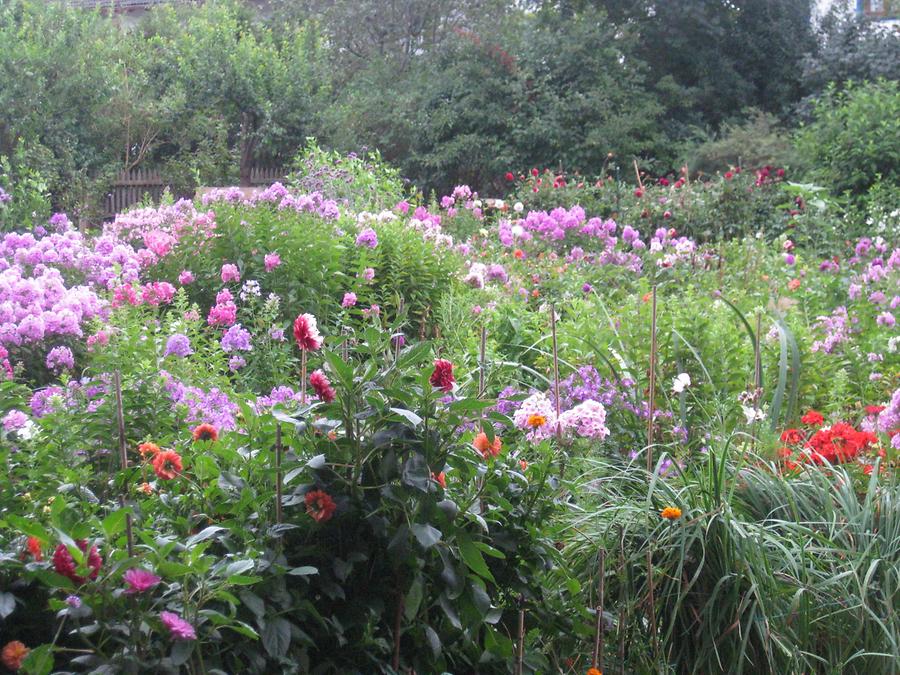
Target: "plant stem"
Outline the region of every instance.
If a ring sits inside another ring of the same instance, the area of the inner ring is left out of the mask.
[[[647,469],[648,473],[653,471],[653,455],[654,423],[656,384],[657,336],[657,290],[655,285],[652,289],[651,328],[650,367],[649,378],[648,411],[647,450]]]
[[[113,382],[115,390],[116,408],[116,416],[118,431],[118,442],[121,468],[124,472],[128,468],[127,445],[124,416],[124,411],[120,371],[116,370],[113,375]],[[134,543],[132,517],[128,512],[125,519],[128,557],[134,557]],[[124,509],[125,503],[125,498],[127,487],[123,487],[123,491],[120,497],[120,504]]]

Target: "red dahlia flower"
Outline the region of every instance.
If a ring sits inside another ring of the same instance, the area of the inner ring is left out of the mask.
[[[29,553],[35,561],[43,561],[42,548],[42,542],[37,538],[31,535],[27,540],[26,547]]]
[[[330,520],[336,509],[336,505],[332,497],[322,490],[315,490],[307,493],[305,497],[306,511],[312,518],[318,522],[324,522]]]
[[[455,380],[453,374],[453,365],[449,360],[441,359],[437,359],[434,363],[434,370],[430,378],[430,382],[433,387],[440,389],[446,392],[451,392]]]
[[[514,176],[512,172],[507,172],[505,176],[507,181],[511,182],[514,180]]]
[[[323,402],[328,403],[333,402],[336,396],[335,390],[331,386],[330,382],[325,374],[322,370],[316,370],[310,375],[309,380],[316,394]]]
[[[193,441],[210,441],[214,442],[218,440],[218,431],[212,424],[204,423],[197,426],[192,432]]]
[[[60,543],[56,548],[52,558],[55,571],[59,574],[68,578],[78,585],[84,584],[88,578],[76,574],[77,564],[65,544]],[[102,566],[102,559],[97,550],[96,546],[92,546],[88,552],[86,540],[80,540],[75,543],[81,551],[85,552],[85,562],[90,572],[88,577],[95,580]]]
[[[161,480],[172,480],[183,470],[182,459],[175,451],[169,450],[159,452],[154,458],[152,462],[155,473]]]

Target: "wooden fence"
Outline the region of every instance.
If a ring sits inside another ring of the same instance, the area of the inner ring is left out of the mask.
[[[164,191],[169,184],[159,171],[151,169],[137,168],[127,172],[123,171],[116,178],[106,198],[104,208],[104,218],[111,218],[129,208],[143,201],[147,197],[155,204],[159,204]],[[288,172],[286,167],[272,166],[251,167],[250,186],[267,186],[284,179]]]

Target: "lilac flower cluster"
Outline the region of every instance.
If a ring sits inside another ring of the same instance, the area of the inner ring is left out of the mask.
[[[184,417],[184,422],[193,425],[208,423],[221,430],[233,430],[237,427],[236,416],[239,411],[238,405],[232,402],[224,392],[214,387],[206,391],[198,387],[186,385],[176,379],[169,373],[163,370],[160,374],[163,380],[165,390],[174,404],[178,406],[185,406],[187,411]]]
[[[839,306],[831,314],[817,317],[814,327],[825,334],[821,339],[814,341],[811,348],[812,353],[821,351],[827,354],[833,354],[839,345],[849,341],[852,324],[856,323],[857,319],[851,317],[845,306]]]
[[[896,450],[900,450],[900,387],[893,392],[889,403],[879,415],[877,421],[877,425],[878,429],[885,433],[896,432],[891,437],[891,446]]]
[[[338,204],[335,200],[326,198],[320,191],[301,195],[294,195],[279,181],[248,198],[242,189],[234,187],[214,189],[203,195],[201,202],[205,207],[218,202],[237,205],[254,206],[262,204],[274,204],[279,211],[291,209],[299,213],[313,213],[326,220],[335,221],[341,216]]]
[[[223,350],[227,353],[238,351],[252,351],[251,334],[239,324],[233,324],[226,332],[222,338],[220,343]]]

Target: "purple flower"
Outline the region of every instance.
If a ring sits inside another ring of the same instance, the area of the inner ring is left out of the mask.
[[[277,342],[282,342],[285,340],[283,328],[274,327],[269,330],[269,334],[272,339]]]
[[[281,260],[279,254],[276,252],[272,252],[265,255],[264,258],[265,271],[270,272],[281,264]]]
[[[192,272],[188,270],[183,270],[179,275],[178,280],[181,285],[188,285],[194,281],[194,276]]]
[[[372,268],[366,268],[362,275],[365,280],[370,281],[375,278],[375,270]]]
[[[28,418],[26,414],[18,410],[10,410],[2,419],[2,426],[5,431],[10,432],[23,428],[28,423]]]
[[[189,338],[182,334],[175,334],[167,339],[164,356],[175,356],[183,358],[193,354]]]
[[[896,322],[895,318],[891,312],[886,311],[879,314],[876,319],[876,323],[881,326],[891,327],[895,326]]]
[[[359,234],[356,239],[356,247],[365,246],[372,249],[376,248],[378,244],[377,234],[373,228],[364,228]]]
[[[252,349],[250,333],[239,324],[232,325],[222,338],[220,344],[224,352],[241,351],[249,351]]]
[[[0,186],[0,204],[9,203],[13,198]]]
[[[77,609],[82,606],[82,602],[80,598],[76,595],[70,595],[66,597],[65,601],[67,605],[72,608]]]
[[[232,356],[229,360],[229,369],[234,372],[235,372],[246,366],[246,360],[241,356],[236,354]]]
[[[794,255],[791,253],[786,253],[784,256],[784,263],[789,266],[793,266],[794,265],[796,260]]]
[[[196,633],[194,627],[188,622],[183,619],[173,612],[164,611],[160,613],[160,618],[163,624],[168,630],[171,638],[175,640],[196,640]]]
[[[46,367],[54,372],[58,372],[64,369],[74,369],[74,357],[72,352],[68,347],[62,346],[52,348],[46,359]]]
[[[134,594],[146,592],[157,586],[162,581],[160,577],[147,570],[140,568],[134,568],[129,570],[124,574],[123,579],[128,586],[124,593],[128,594]]]
[[[344,294],[342,302],[342,307],[349,308],[355,306],[357,302],[357,297],[355,293],[351,292],[348,292]]]
[[[232,264],[224,264],[221,269],[221,279],[223,283],[234,282],[240,282],[240,274],[236,265]]]
[[[583,284],[582,289],[583,293],[587,294],[592,292],[593,288],[591,284],[587,282]]]

